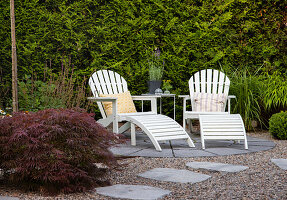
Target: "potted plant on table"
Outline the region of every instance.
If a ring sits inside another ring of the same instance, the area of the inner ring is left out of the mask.
[[[164,94],[170,94],[170,90],[172,89],[171,80],[164,80],[163,83],[163,87],[162,87],[164,90]]]
[[[163,74],[164,64],[165,64],[163,59],[161,59],[160,54],[160,50],[157,48],[153,54],[150,60],[148,60],[149,68],[149,79],[148,83],[149,91],[150,94],[154,94],[156,89],[161,87],[161,81]]]

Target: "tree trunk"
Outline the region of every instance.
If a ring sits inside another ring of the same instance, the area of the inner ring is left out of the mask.
[[[17,63],[16,44],[15,27],[15,23],[14,4],[14,0],[10,0],[10,7],[11,25],[11,31],[12,49],[12,100],[13,112],[18,112],[18,94],[17,77]]]

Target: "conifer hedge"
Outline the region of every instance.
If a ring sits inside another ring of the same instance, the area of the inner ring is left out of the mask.
[[[285,1],[273,0],[248,1],[242,0],[105,0],[15,0],[16,29],[19,78],[27,74],[35,74],[39,77],[43,76],[46,63],[53,59],[53,64],[50,73],[60,71],[61,67],[60,63],[61,58],[70,56],[78,77],[90,76],[94,70],[103,69],[113,69],[125,77],[133,94],[139,94],[147,92],[147,85],[148,71],[147,60],[155,48],[160,48],[165,61],[164,79],[170,80],[177,94],[188,94],[188,80],[193,72],[206,68],[224,69],[227,74],[248,66],[251,71],[263,65],[262,70],[269,71],[277,70],[286,73],[287,59],[286,40],[287,42],[286,28],[287,22]],[[0,2],[0,71],[1,89],[9,87],[11,80],[11,46],[9,8],[9,0]],[[0,98],[4,98],[3,94]]]

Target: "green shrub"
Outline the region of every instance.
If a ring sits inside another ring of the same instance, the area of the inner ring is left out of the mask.
[[[269,124],[269,129],[271,134],[276,138],[282,140],[286,140],[287,138],[287,111],[283,112],[282,110],[282,112],[274,114],[270,119]]]
[[[25,75],[23,79],[18,82],[19,90],[19,109],[22,111],[35,111],[47,109],[52,108],[65,108],[82,107],[87,108],[88,104],[86,104],[86,94],[85,87],[86,81],[84,77],[82,81],[79,81],[73,70],[73,65],[67,59],[66,61],[62,59],[62,70],[57,74],[51,73],[51,66],[45,68],[44,81],[38,79],[35,73],[33,76]]]
[[[102,163],[109,166],[116,166],[116,161],[113,155],[108,149],[110,146],[118,141],[116,135],[108,131],[94,120],[92,115],[81,110],[77,111],[68,109],[49,109],[33,113],[31,112],[14,113],[12,117],[8,117],[0,118],[0,168],[3,175],[1,182],[6,185],[10,183],[29,190],[38,190],[49,193],[55,193],[62,192],[67,193],[84,191],[105,184],[100,178],[103,176],[103,171],[96,166],[95,163]]]
[[[279,73],[280,72],[276,72],[272,74],[265,74],[265,78],[264,82],[265,88],[264,87],[263,93],[264,99],[263,97],[265,108],[266,106],[267,111],[271,111],[277,108],[287,108],[287,83],[286,85],[287,78],[285,74],[285,76]]]

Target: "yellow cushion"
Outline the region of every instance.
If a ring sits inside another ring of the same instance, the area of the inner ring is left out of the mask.
[[[116,94],[101,94],[98,96],[103,97],[117,97],[117,113],[133,113],[137,112],[130,93],[128,90],[127,92]],[[112,102],[102,102],[107,116],[111,115],[112,113]]]

